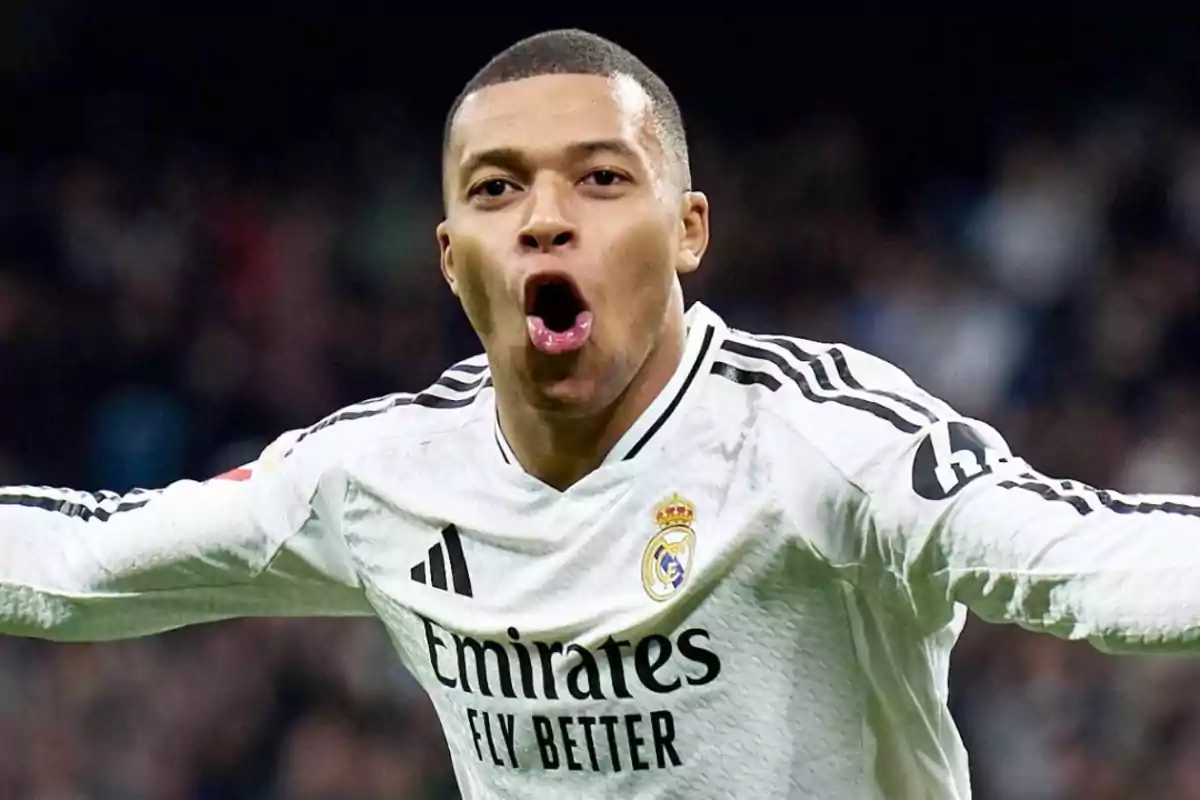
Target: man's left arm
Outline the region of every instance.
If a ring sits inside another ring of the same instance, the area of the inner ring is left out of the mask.
[[[992,622],[1009,622],[1069,639],[1084,639],[1109,652],[1200,650],[1200,497],[1132,495],[1092,488],[1076,481],[1048,478],[1014,455],[998,433],[983,423],[961,418],[936,422],[871,465],[859,484],[858,525],[869,532],[866,541],[908,590],[918,608],[948,611],[958,602]]]

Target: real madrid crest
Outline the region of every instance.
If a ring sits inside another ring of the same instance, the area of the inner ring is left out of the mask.
[[[684,585],[691,573],[695,548],[695,536],[692,526],[695,516],[695,507],[678,495],[673,495],[670,499],[655,508],[654,520],[659,530],[650,540],[643,554],[641,570],[643,586],[650,597],[657,601],[664,601],[679,591]]]

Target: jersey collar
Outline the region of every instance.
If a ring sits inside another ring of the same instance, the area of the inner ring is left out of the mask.
[[[694,303],[685,316],[687,335],[683,356],[675,372],[659,394],[609,452],[601,466],[632,459],[650,442],[676,411],[691,387],[695,385],[713,351],[714,340],[723,325],[718,316],[701,303]],[[498,415],[493,414],[494,436],[501,455],[507,464],[520,468],[519,463],[500,429]]]

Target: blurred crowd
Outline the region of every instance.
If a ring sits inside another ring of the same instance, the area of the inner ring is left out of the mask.
[[[438,273],[433,229],[440,216],[438,158],[394,128],[373,132],[368,124],[335,142],[300,147],[260,169],[236,168],[203,147],[115,147],[75,158],[0,162],[0,461],[0,481],[122,490],[206,475],[241,464],[279,431],[314,421],[342,404],[427,383],[450,361],[474,352],[476,343]],[[1095,111],[1067,129],[1017,131],[996,140],[984,176],[935,175],[882,199],[872,149],[850,119],[817,119],[748,146],[693,121],[695,176],[714,204],[714,240],[709,259],[684,288],[740,327],[850,343],[891,360],[964,413],[988,419],[1041,471],[1126,491],[1200,492],[1200,131],[1157,107]],[[430,708],[373,621],[250,621],[204,626],[137,642],[60,646],[0,639],[0,798],[223,798],[428,798],[456,796],[443,739]],[[955,655],[952,704],[971,753],[977,796],[985,800],[1200,798],[1200,661],[1102,656],[1086,647],[972,620]]]

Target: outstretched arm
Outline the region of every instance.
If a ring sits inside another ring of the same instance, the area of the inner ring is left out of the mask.
[[[299,432],[283,436],[255,463],[205,482],[181,481],[159,491],[139,491],[123,496],[37,487],[0,488],[0,634],[71,640],[101,640],[149,634],[196,623],[240,616],[350,615],[370,613],[337,527],[339,498],[336,474],[323,474],[321,444],[311,438],[284,457],[299,437]]]
[[[888,566],[910,590],[916,606],[937,609],[961,602],[989,621],[1011,622],[1071,639],[1085,639],[1108,651],[1200,650],[1200,498],[1120,494],[1042,475],[1011,453],[1000,435],[983,423],[963,419],[937,422],[891,457],[881,460],[860,505],[862,520]]]

